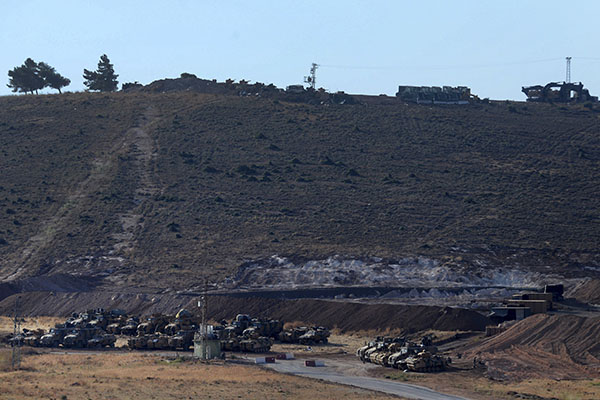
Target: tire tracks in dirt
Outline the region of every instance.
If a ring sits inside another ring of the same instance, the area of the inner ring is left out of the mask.
[[[155,142],[148,132],[150,125],[157,120],[157,113],[154,107],[149,106],[141,119],[138,127],[131,128],[127,133],[123,147],[127,148],[127,153],[133,157],[133,161],[134,171],[129,171],[136,176],[138,184],[135,191],[132,208],[118,215],[122,230],[122,232],[113,234],[111,237],[117,241],[113,246],[111,253],[130,253],[134,250],[136,243],[136,236],[144,228],[144,220],[139,207],[146,201],[160,192],[160,188],[153,177],[152,168],[154,159],[157,155]]]
[[[27,276],[42,275],[51,271],[52,265],[42,269],[38,267],[45,250],[51,247],[58,234],[66,230],[72,217],[81,213],[84,207],[84,200],[92,195],[111,172],[118,161],[118,157],[125,153],[133,156],[134,173],[137,177],[138,185],[135,191],[134,202],[134,207],[124,213],[119,214],[119,218],[123,232],[113,234],[112,238],[117,240],[109,254],[133,248],[135,244],[135,234],[143,225],[142,215],[135,211],[139,204],[158,192],[159,188],[154,182],[152,176],[152,161],[157,154],[155,150],[156,146],[148,131],[149,126],[157,119],[157,114],[154,108],[150,105],[140,118],[138,125],[127,130],[125,134],[108,149],[91,161],[91,169],[89,174],[84,180],[73,186],[73,190],[69,193],[64,202],[56,212],[44,221],[40,222],[38,232],[29,238],[13,256],[5,260],[6,264],[15,266],[1,277],[0,281],[13,281]]]

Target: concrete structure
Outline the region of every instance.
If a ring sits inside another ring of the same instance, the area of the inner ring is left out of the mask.
[[[513,295],[512,300],[528,300],[547,301],[547,309],[550,310],[552,309],[553,293],[538,293],[534,292],[532,293],[522,293]]]
[[[204,360],[216,359],[222,357],[220,340],[213,334],[211,333],[203,335],[196,333],[194,340],[194,357]]]
[[[532,311],[530,307],[526,306],[522,306],[510,305],[512,306],[493,307],[490,315],[488,316],[496,323],[500,323],[505,321],[514,320],[518,321],[523,319],[531,315]]]
[[[303,85],[290,85],[286,87],[286,92],[289,93],[303,93],[305,90]]]
[[[519,307],[527,307],[531,309],[531,314],[546,313],[549,307],[548,301],[544,300],[508,300],[507,302],[508,306]]]
[[[425,86],[420,87],[414,86],[404,86],[400,85],[396,97],[403,101],[414,102],[421,104],[468,104],[471,99],[471,92],[470,88],[464,86],[452,87],[448,86],[438,87],[435,86],[431,87]]]

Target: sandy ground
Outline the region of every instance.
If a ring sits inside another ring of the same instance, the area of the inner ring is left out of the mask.
[[[2,385],[0,399],[52,398],[57,399],[187,399],[192,398],[215,399],[285,399],[289,398],[306,399],[322,398],[327,399],[390,399],[394,397],[346,386],[330,384],[305,378],[280,374],[252,366],[228,362],[205,363],[178,358],[139,353],[75,354],[66,355],[29,353],[24,355],[21,371],[11,371],[6,368],[10,350],[0,350],[0,381]]]
[[[586,319],[578,325],[572,323],[575,317],[565,320],[553,318],[549,319],[539,317],[527,319],[527,323],[515,327],[512,333],[486,338],[481,334],[470,336],[440,347],[454,360],[450,371],[432,374],[409,373],[370,364],[361,364],[354,355],[357,348],[374,338],[373,332],[364,331],[352,334],[343,334],[335,330],[327,345],[306,346],[295,344],[274,344],[271,353],[292,353],[298,358],[322,359],[339,366],[345,374],[357,376],[370,376],[415,384],[439,391],[476,399],[501,399],[529,395],[540,396],[536,399],[600,399],[600,382],[598,369],[575,362],[579,355],[593,361],[589,351],[577,352],[573,349],[593,348],[594,335],[583,332],[581,338],[569,339],[569,324],[574,325],[579,329],[596,326]],[[62,319],[50,317],[24,318],[21,326],[30,329],[49,328]],[[451,337],[455,332],[430,331],[412,335],[411,339],[416,339],[424,333],[433,333],[438,341]],[[13,322],[9,317],[0,317],[0,333],[12,332]],[[154,356],[151,352],[139,352],[120,351],[109,355]],[[473,368],[473,354],[478,354],[485,363]],[[127,337],[120,337],[116,347],[126,346]],[[560,340],[558,344],[547,338],[548,334]],[[34,353],[45,353],[48,349],[34,349]],[[456,358],[457,353],[463,353],[463,359]],[[586,337],[591,340],[590,344],[583,343]],[[560,332],[568,337],[561,338]],[[232,354],[238,358],[242,355]]]

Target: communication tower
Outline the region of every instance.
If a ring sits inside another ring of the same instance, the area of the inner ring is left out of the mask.
[[[312,89],[316,89],[316,71],[319,66],[318,64],[314,63],[312,63],[310,71],[310,75],[304,77],[304,82],[309,84]]]
[[[571,61],[572,57],[566,57],[566,83],[571,83]]]

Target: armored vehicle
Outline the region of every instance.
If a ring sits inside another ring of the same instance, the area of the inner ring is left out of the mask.
[[[61,344],[63,339],[69,332],[68,328],[61,327],[52,328],[47,334],[41,336],[40,341],[40,346],[47,347],[57,347]]]
[[[326,344],[330,335],[329,329],[320,326],[318,327],[313,327],[311,328],[303,334],[298,337],[298,343],[306,345],[312,345],[322,343]]]
[[[179,350],[188,351],[192,345],[195,331],[189,330],[187,331],[179,331],[175,336],[171,336],[168,340],[168,347],[173,350]]]
[[[145,336],[130,337],[127,342],[127,345],[129,349],[146,349],[147,347],[148,337],[144,335]]]
[[[126,320],[126,324],[120,328],[120,333],[123,335],[131,336],[136,335],[137,331],[137,326],[139,325],[139,321],[136,317],[132,317]],[[108,332],[111,333],[115,333],[113,332]]]
[[[80,348],[87,347],[87,341],[92,338],[96,336],[101,334],[103,332],[98,328],[80,328],[78,329],[73,329],[69,334],[65,335],[62,341],[63,347],[72,348]]]
[[[147,348],[150,349],[161,350],[165,350],[170,349],[169,342],[169,336],[162,334],[155,334],[150,336],[147,342]]]
[[[102,334],[98,335],[87,341],[87,348],[94,348],[113,347],[115,346],[116,338],[113,334]]]
[[[449,364],[449,359],[440,356],[434,355],[427,351],[422,351],[416,355],[408,357],[403,361],[398,364],[398,368],[418,372],[435,372],[444,370]]]
[[[239,342],[240,351],[245,352],[251,352],[262,353],[267,352],[270,350],[272,343],[272,338],[264,337],[259,337],[255,339],[245,339]]]
[[[221,341],[221,349],[225,351],[230,351],[235,352],[240,351],[240,341],[236,338],[238,337],[232,337],[234,338],[229,338],[222,340]]]

